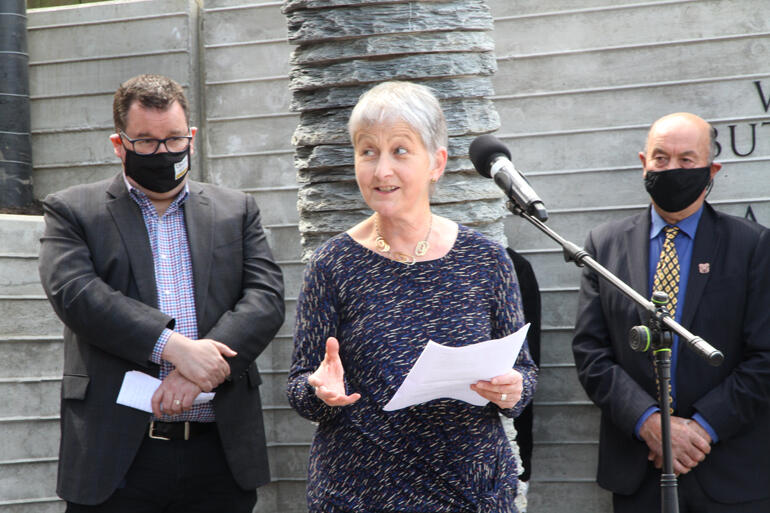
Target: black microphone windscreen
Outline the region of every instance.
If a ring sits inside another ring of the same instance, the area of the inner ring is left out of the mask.
[[[489,134],[479,136],[473,140],[469,148],[469,155],[472,162],[477,171],[485,177],[490,178],[490,170],[491,160],[497,155],[503,154],[510,160],[511,156],[510,151],[499,139]]]

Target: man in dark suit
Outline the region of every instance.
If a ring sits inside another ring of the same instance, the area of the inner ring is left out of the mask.
[[[674,410],[671,425],[674,470],[679,476],[680,512],[717,513],[770,512],[770,275],[770,231],[757,224],[715,211],[704,199],[721,164],[714,163],[714,132],[708,123],[693,114],[679,113],[660,118],[650,128],[645,151],[640,153],[646,188],[652,199],[652,208],[625,219],[601,225],[589,234],[585,248],[596,260],[647,298],[669,274],[658,263],[676,261],[679,274],[670,304],[678,322],[725,354],[720,367],[711,366],[675,338],[672,353],[672,397]],[[615,512],[647,512],[660,510],[659,480],[662,457],[660,417],[651,355],[632,351],[627,340],[630,328],[647,320],[642,309],[588,269],[582,278],[573,350],[580,380],[591,399],[601,408],[598,484],[612,492]]]
[[[256,488],[269,481],[264,431],[258,385],[261,381],[255,362],[284,321],[282,274],[271,255],[253,197],[187,179],[196,129],[189,127],[187,101],[180,84],[159,75],[142,75],[124,82],[115,94],[113,109],[116,132],[110,139],[124,169],[115,179],[73,187],[47,197],[44,204],[46,226],[40,254],[40,277],[53,308],[64,323],[64,370],[61,395],[61,439],[57,493],[67,501],[67,512],[251,512],[256,502]],[[152,414],[115,403],[126,372],[134,369],[160,378],[162,382],[152,399]],[[194,405],[193,400],[201,392],[215,391],[213,401]]]

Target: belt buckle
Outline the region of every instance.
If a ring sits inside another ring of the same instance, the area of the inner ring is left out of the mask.
[[[167,441],[170,441],[171,439],[167,437],[154,434],[154,427],[155,421],[151,421],[149,427],[149,429],[148,436],[152,439]],[[185,432],[186,439],[189,432],[189,427],[186,427]]]

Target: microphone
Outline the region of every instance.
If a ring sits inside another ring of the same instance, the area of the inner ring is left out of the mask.
[[[478,137],[472,141],[469,150],[470,158],[476,170],[483,176],[494,179],[495,183],[501,188],[508,198],[512,200],[518,208],[544,222],[549,218],[543,202],[534,191],[527,180],[515,167],[511,160],[511,154],[507,147],[498,139],[492,135],[486,134]]]

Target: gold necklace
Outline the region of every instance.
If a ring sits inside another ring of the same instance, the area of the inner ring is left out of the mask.
[[[417,258],[425,255],[428,251],[430,247],[428,240],[431,233],[433,216],[431,213],[431,217],[428,231],[424,239],[418,242],[413,252],[413,255],[408,255],[402,252],[392,252],[389,243],[385,240],[380,231],[379,222],[379,215],[375,215],[375,229],[376,233],[375,246],[378,251],[388,254],[393,259],[399,262],[407,265],[411,265],[415,264]]]

